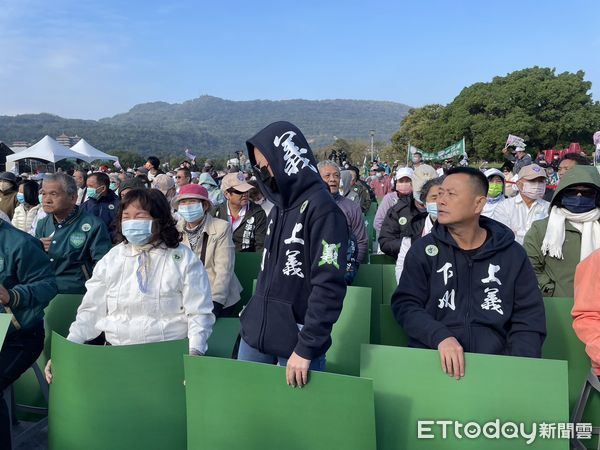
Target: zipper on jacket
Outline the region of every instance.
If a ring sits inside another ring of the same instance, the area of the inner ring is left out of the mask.
[[[267,253],[266,257],[270,258],[271,256],[275,256],[274,264],[270,264],[270,270],[266,272],[266,280],[267,285],[264,296],[261,326],[259,333],[259,350],[262,352],[264,348],[264,335],[266,327],[267,317],[267,300],[270,289],[272,276],[276,268],[279,257],[279,249],[280,239],[283,232],[284,224],[283,220],[284,214],[283,210],[278,214],[278,219],[281,223],[277,236],[272,235],[272,239],[276,239],[275,241],[271,240],[274,244],[274,250],[269,256]],[[274,229],[278,225],[274,224]]]
[[[471,281],[473,261],[470,257],[465,255],[467,259],[468,263],[468,287],[469,285],[468,291],[467,312],[465,318],[465,326],[467,329],[467,333],[468,351],[472,352],[471,344],[472,334],[471,325],[469,320],[472,301],[471,297],[472,279]]]

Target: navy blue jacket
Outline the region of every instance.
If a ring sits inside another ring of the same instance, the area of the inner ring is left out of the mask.
[[[119,198],[112,190],[108,190],[106,195],[104,195],[97,199],[88,198],[81,206],[82,211],[100,218],[105,224],[113,242],[116,232],[116,228],[112,225],[118,213],[120,202]]]
[[[241,314],[241,335],[248,344],[264,353],[287,358],[294,352],[304,358],[312,360],[326,353],[331,344],[331,331],[340,314],[346,291],[345,274],[348,237],[346,218],[333,199],[317,171],[314,156],[300,130],[288,122],[277,122],[268,126],[246,142],[253,167],[256,163],[253,150],[255,146],[265,155],[274,174],[276,186],[259,178],[260,187],[274,206],[267,220],[267,232],[261,270],[258,279],[256,291]]]
[[[392,307],[395,318],[409,336],[409,346],[436,349],[441,341],[452,336],[458,340],[466,352],[533,357],[539,357],[546,332],[544,304],[533,269],[523,248],[514,241],[514,234],[505,226],[491,219],[480,217],[480,225],[488,230],[488,240],[475,254],[470,256],[459,248],[445,226],[436,223],[430,234],[414,242],[407,255],[399,284],[392,298]]]

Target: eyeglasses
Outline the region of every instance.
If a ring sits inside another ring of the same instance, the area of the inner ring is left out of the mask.
[[[249,193],[247,192],[242,192],[232,188],[227,191],[231,194],[235,194],[239,196],[247,195]]]
[[[592,189],[582,189],[578,188],[574,187],[576,188],[567,188],[563,191],[563,195],[568,196],[576,196],[580,194],[583,197],[587,197],[592,198],[596,196],[596,191]]]

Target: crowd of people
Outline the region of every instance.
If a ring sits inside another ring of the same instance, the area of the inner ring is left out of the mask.
[[[163,174],[158,158],[150,156],[144,166],[116,172],[76,170],[31,177],[0,173],[0,312],[12,313],[12,323],[0,354],[0,394],[38,358],[44,342],[43,310],[58,292],[84,295],[67,338],[73,342],[106,345],[138,344],[188,338],[190,355],[204,355],[215,320],[239,313],[242,287],[234,272],[236,252],[261,252],[261,269],[253,296],[241,312],[238,359],[286,366],[286,382],[293,387],[307,384],[309,370],[325,370],[332,329],[341,312],[347,285],[352,283],[360,265],[369,259],[369,240],[365,216],[375,203],[375,250],[395,258],[397,287],[391,300],[394,316],[409,338],[411,347],[438,349],[443,372],[458,379],[465,375],[464,351],[540,358],[546,331],[543,296],[574,297],[573,324],[600,376],[600,303],[595,293],[600,256],[600,175],[585,157],[574,154],[548,164],[536,163],[521,147],[503,150],[507,161],[502,168],[482,170],[459,164],[427,164],[417,152],[410,167],[373,163],[367,178],[340,153],[318,163],[301,131],[289,122],[275,122],[247,140],[247,161],[232,160],[227,171],[220,174],[209,160],[200,171],[194,161],[184,161],[177,169]],[[0,400],[0,448],[11,448],[4,440],[10,423],[5,401]],[[52,382],[52,361],[46,367],[47,381]]]

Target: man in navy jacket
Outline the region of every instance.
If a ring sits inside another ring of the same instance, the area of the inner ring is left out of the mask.
[[[464,351],[469,352],[539,358],[546,331],[544,306],[533,269],[523,248],[514,241],[514,233],[504,225],[482,216],[481,212],[487,200],[488,181],[481,172],[472,168],[456,168],[450,170],[442,185],[437,201],[438,219],[431,233],[413,244],[407,255],[403,273],[392,299],[392,308],[396,319],[409,337],[409,345],[420,348],[439,349],[443,372],[460,379],[465,373]]]
[[[238,359],[242,360],[285,365],[287,385],[302,387],[308,380],[308,370],[325,370],[325,354],[331,344],[331,331],[340,314],[346,291],[345,275],[348,234],[345,216],[335,203],[317,170],[315,159],[305,138],[297,127],[287,122],[275,122],[247,141],[249,157],[262,191],[274,205],[267,219],[267,229],[260,274],[258,278],[256,291],[241,314],[241,338]]]

